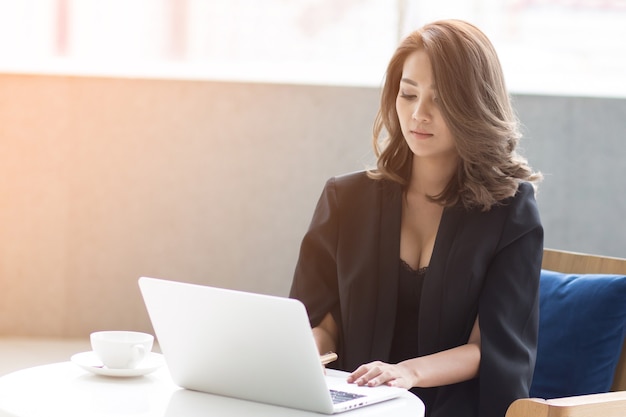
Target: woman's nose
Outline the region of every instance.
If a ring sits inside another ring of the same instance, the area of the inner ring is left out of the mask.
[[[415,104],[415,106],[413,110],[412,117],[414,120],[421,121],[428,121],[430,117],[430,112],[426,105],[423,101],[420,101]]]

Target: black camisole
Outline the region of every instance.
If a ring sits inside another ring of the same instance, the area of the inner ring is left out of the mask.
[[[428,267],[424,267],[417,270],[412,269],[406,262],[401,259],[400,262],[399,275],[398,298],[395,327],[390,356],[390,363],[397,363],[418,356],[418,325],[420,300],[423,282]]]

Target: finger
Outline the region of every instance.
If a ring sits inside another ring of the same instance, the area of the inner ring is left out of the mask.
[[[362,365],[359,367],[347,377],[347,382],[352,383],[353,383],[358,379],[368,372],[369,369],[367,365]]]
[[[356,380],[357,385],[366,385],[375,386],[381,383],[381,376],[383,383],[386,379],[383,376],[384,372],[384,368],[380,366],[371,366],[367,372]]]
[[[373,376],[367,382],[367,386],[373,387],[381,385],[386,384],[390,381],[395,379],[389,371],[387,370],[380,369],[379,373]]]
[[[359,385],[365,385],[368,381],[377,376],[381,373],[384,367],[389,366],[385,362],[375,361],[367,364],[362,365],[358,368],[347,378],[347,382],[351,383],[355,383]]]
[[[404,387],[400,380],[396,378],[397,379],[392,379],[386,382],[385,385],[392,387]]]

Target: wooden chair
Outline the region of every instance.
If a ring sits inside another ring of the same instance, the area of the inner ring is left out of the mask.
[[[507,412],[505,417],[626,417],[626,342],[621,353],[614,377],[611,392],[545,400],[546,399],[532,398],[520,399],[512,403]],[[626,259],[608,257],[545,249],[542,268],[565,273],[582,273],[613,274],[626,275]]]

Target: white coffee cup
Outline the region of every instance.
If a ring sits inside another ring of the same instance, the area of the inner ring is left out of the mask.
[[[153,335],[146,333],[131,331],[100,331],[91,333],[90,338],[92,348],[94,352],[107,368],[116,369],[131,369],[136,368],[139,364],[152,349],[154,339]]]

